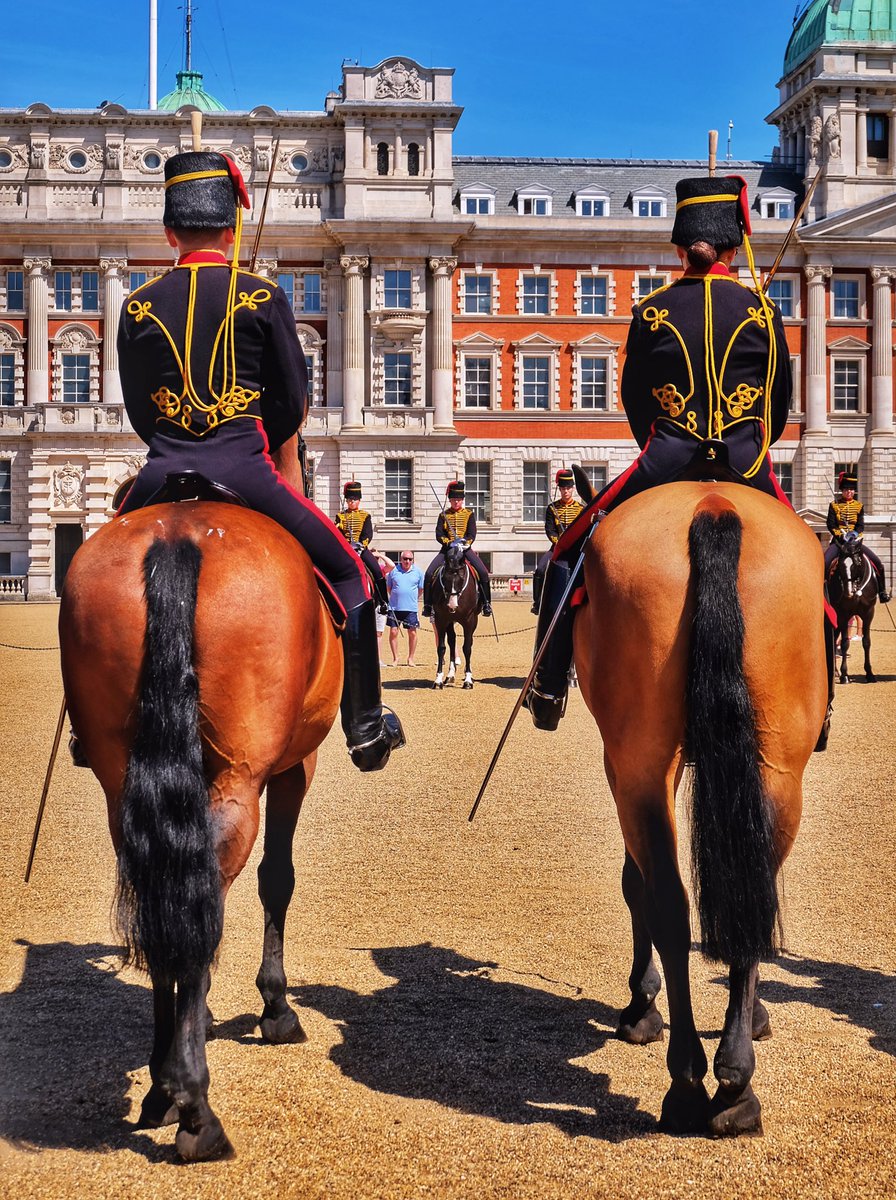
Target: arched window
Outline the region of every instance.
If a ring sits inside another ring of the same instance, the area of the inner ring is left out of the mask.
[[[418,144],[411,142],[408,146],[408,172],[409,176],[419,176],[420,172],[420,149]]]
[[[389,147],[387,142],[380,142],[377,146],[377,174],[383,176],[388,175],[389,171]]]

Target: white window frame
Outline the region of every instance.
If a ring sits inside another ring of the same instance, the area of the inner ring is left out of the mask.
[[[597,187],[587,187],[575,193],[575,201],[576,215],[588,219],[604,219],[610,215],[610,196],[604,189]],[[586,203],[591,204],[600,203],[603,207],[603,211],[598,214],[592,211],[587,213],[582,210]]]
[[[423,269],[420,264],[412,264],[397,259],[377,262],[371,271],[371,282],[372,308],[379,311],[402,312],[420,311],[424,309],[425,285],[422,280]],[[410,308],[387,306],[385,302],[385,271],[404,271],[410,273]]]
[[[792,382],[792,388],[791,403],[788,412],[790,416],[802,415],[802,358],[800,354],[791,354],[790,359]]]
[[[618,344],[596,333],[569,345],[572,355],[571,401],[573,409],[587,414],[611,414],[617,410],[618,369]],[[604,408],[587,407],[583,405],[582,387],[583,361],[587,358],[602,358],[607,360],[607,402]]]
[[[12,488],[13,466],[14,456],[9,453],[2,453],[0,456],[0,462],[8,464],[8,487],[4,486],[0,491],[0,525],[9,525],[13,523],[13,493]],[[9,517],[4,516],[5,508],[5,504],[2,500],[3,497],[7,497],[9,502]]]
[[[411,407],[414,401],[414,354],[411,349],[402,347],[391,347],[381,349],[382,369],[382,387],[381,404],[388,409],[401,409]],[[388,380],[386,376],[386,358],[390,356],[407,361],[409,373],[407,381],[408,389],[408,399],[396,402],[389,402],[386,397]]]
[[[63,358],[68,355],[87,355],[89,359],[89,375],[88,398],[86,403],[100,403],[100,340],[91,328],[75,321],[62,327],[51,341],[51,394],[54,401],[60,405],[72,403],[63,399]]]
[[[867,381],[867,363],[866,356],[842,349],[832,351],[830,358],[829,378],[830,398],[830,412],[832,416],[851,418],[867,416],[868,410]],[[836,367],[840,364],[856,364],[858,377],[857,384],[858,389],[857,402],[857,409],[836,407],[835,396],[835,389]]]
[[[475,183],[461,188],[459,192],[460,215],[465,216],[477,216],[494,215],[495,209],[496,190],[487,184]],[[486,208],[485,212],[478,211],[474,213],[467,213],[466,206],[466,200],[476,201],[478,209],[481,202],[485,202]]]
[[[649,278],[655,282],[649,294],[669,284],[669,272],[658,272],[654,274],[649,271],[638,271],[633,275],[632,290],[632,296],[633,304],[639,304],[645,297],[640,296],[639,280],[643,278]]]
[[[514,410],[535,416],[540,413],[556,411],[559,403],[560,387],[560,343],[539,333],[534,333],[514,344]],[[548,408],[523,407],[523,392],[525,360],[532,358],[545,358],[549,359],[548,372]]]
[[[319,407],[325,405],[326,401],[324,390],[324,356],[323,352],[324,342],[318,331],[309,325],[299,324],[297,328],[297,335],[305,357],[313,363],[312,387],[309,391],[308,405]]]
[[[0,353],[13,355],[13,406],[21,406],[25,404],[25,340],[19,332],[12,326],[0,323]]]
[[[384,458],[383,471],[383,520],[391,524],[412,524],[414,520],[415,488],[415,460],[413,455],[401,453],[387,453]],[[405,516],[396,516],[390,514],[388,506],[388,497],[389,491],[387,479],[387,474],[390,464],[407,463],[410,469],[410,478],[409,482],[410,492],[409,514]]]
[[[458,272],[458,315],[472,319],[487,316],[496,316],[499,311],[499,277],[497,271],[465,268]],[[472,312],[466,309],[466,282],[467,278],[489,278],[491,282],[491,304],[488,312]]]
[[[519,270],[517,281],[517,311],[518,315],[535,319],[539,317],[552,316],[556,315],[558,302],[558,284],[556,274],[551,271],[542,271],[539,265]],[[533,278],[546,278],[548,282],[547,294],[548,308],[546,313],[532,312],[526,312],[524,305],[526,298],[524,289],[526,279]]]
[[[483,412],[499,409],[501,402],[501,382],[503,341],[491,337],[484,333],[478,332],[456,342],[455,373],[455,407],[467,413]],[[488,408],[481,406],[467,406],[466,401],[466,357],[477,358],[489,358],[491,362],[491,396]]]
[[[782,312],[782,319],[785,321],[798,320],[802,319],[800,284],[801,283],[799,274],[793,273],[779,273],[772,282],[772,286],[778,282],[790,282],[792,290],[793,313],[789,316],[785,316]],[[776,308],[778,306],[775,300]]]
[[[773,188],[759,196],[759,207],[761,216],[765,219],[792,220],[795,213],[795,193],[783,188]]]
[[[632,211],[635,218],[646,220],[654,220],[666,218],[668,214],[668,197],[660,190],[655,187],[644,187],[632,192]],[[659,206],[659,211],[641,214],[638,209],[642,203]]]
[[[830,282],[830,321],[841,323],[866,319],[866,293],[864,276],[857,274],[838,273],[833,276]],[[836,298],[835,291],[835,285],[841,282],[852,282],[857,284],[858,311],[857,316],[853,317],[835,315]]]
[[[522,524],[543,524],[544,518],[544,512],[551,497],[551,463],[549,459],[533,459],[523,462],[522,467],[520,502],[520,520]],[[545,468],[545,490],[543,494],[544,503],[539,502],[534,516],[526,516],[526,506],[525,502],[526,490],[526,467],[539,466]]]
[[[594,268],[589,271],[577,271],[575,282],[575,301],[576,313],[581,316],[586,316],[596,319],[602,319],[615,315],[615,275],[611,272],[601,271]],[[606,314],[585,313],[584,307],[583,281],[592,279],[606,279],[607,309]]]
[[[516,197],[516,206],[519,215],[530,217],[550,217],[552,213],[553,191],[541,185],[532,184],[517,190]],[[537,206],[543,207],[543,211],[539,212],[535,210]],[[526,211],[527,205],[531,211]]]
[[[27,273],[23,268],[12,266],[0,272],[0,311],[7,313],[22,313],[26,312],[27,296]],[[8,275],[14,272],[22,276],[22,306],[18,308],[11,308],[9,302],[9,294]]]
[[[600,491],[608,484],[610,477],[609,466],[608,462],[584,462],[580,465],[597,493]],[[597,471],[603,472],[603,476],[602,480],[595,480],[594,475]]]
[[[493,521],[494,503],[494,465],[491,459],[475,459],[464,460],[464,479],[466,494],[466,500],[469,507],[473,507],[476,514],[477,521],[485,525],[491,525]],[[488,475],[487,506],[484,510],[479,511],[470,503],[473,494],[480,494],[479,489],[471,486],[471,473],[486,467]]]

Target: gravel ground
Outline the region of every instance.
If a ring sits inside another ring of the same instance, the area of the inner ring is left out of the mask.
[[[255,857],[230,894],[223,947],[210,999],[219,1028],[209,1048],[211,1099],[238,1152],[231,1162],[184,1167],[173,1163],[173,1129],[139,1133],[133,1125],[147,1082],[152,1006],[144,978],[120,968],[109,919],[114,867],[101,794],[92,776],[59,758],[31,885],[21,880],[61,694],[56,653],[8,646],[55,647],[56,606],[0,605],[3,816],[0,831],[0,1193],[1,1197],[209,1197],[453,1198],[654,1197],[892,1197],[896,1180],[896,927],[892,880],[896,854],[892,773],[896,727],[896,631],[881,612],[873,649],[880,682],[839,688],[830,750],[809,764],[803,828],[783,877],[788,954],[762,971],[775,1037],[757,1046],[756,1090],[764,1105],[765,1138],[728,1142],[664,1137],[655,1125],[667,1081],[663,1044],[637,1049],[612,1038],[616,1012],[627,999],[630,939],[619,882],[623,846],[603,773],[597,730],[575,691],[559,735],[538,734],[521,715],[474,825],[465,817],[528,666],[533,620],[523,604],[497,605],[502,640],[476,639],[474,691],[431,691],[435,657],[428,635],[421,638],[417,667],[385,670],[386,692],[403,717],[410,742],[382,775],[361,776],[350,767],[337,731],[328,739],[299,826],[296,850],[298,886],[287,929],[286,973],[309,1040],[301,1046],[264,1047],[255,1027],[262,919],[254,888]],[[727,998],[717,970],[692,956],[697,1024],[712,1056]]]

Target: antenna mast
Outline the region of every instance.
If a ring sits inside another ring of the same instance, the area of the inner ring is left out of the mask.
[[[186,57],[185,68],[188,72],[192,70],[192,0],[187,0],[185,14],[185,51]]]

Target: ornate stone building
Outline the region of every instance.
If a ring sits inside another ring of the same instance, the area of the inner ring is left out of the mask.
[[[139,466],[143,451],[122,408],[114,343],[119,313],[129,290],[172,263],[160,229],[164,158],[190,146],[190,110],[205,107],[204,146],[232,154],[246,177],[255,208],[243,238],[246,262],[268,178],[272,189],[256,268],[287,289],[312,377],[312,405],[305,433],[314,459],[314,499],[334,513],[346,478],[360,479],[381,548],[435,549],[432,530],[448,478],[463,477],[480,516],[478,548],[500,577],[529,571],[545,543],[541,520],[556,468],[575,459],[600,483],[627,467],[636,451],[617,398],[631,303],[678,271],[670,238],[676,178],[706,170],[703,162],[456,157],[451,140],[462,110],[453,102],[452,72],[391,58],[375,67],[344,65],[341,91],[327,95],[321,112],[225,111],[205,100],[197,73],[157,111],[53,111],[41,104],[0,112],[0,578],[27,579],[30,596],[55,596],[74,548],[113,513],[117,495]],[[892,365],[896,200],[896,33],[841,28],[839,5],[814,0],[801,15],[788,48],[778,107],[769,118],[781,134],[773,161],[722,164],[749,180],[758,265],[770,266],[810,177],[825,166],[810,218],[789,250],[772,291],[785,314],[795,378],[792,420],[772,455],[798,510],[820,530],[839,467],[856,464],[868,510],[869,539],[890,567],[896,484]]]

